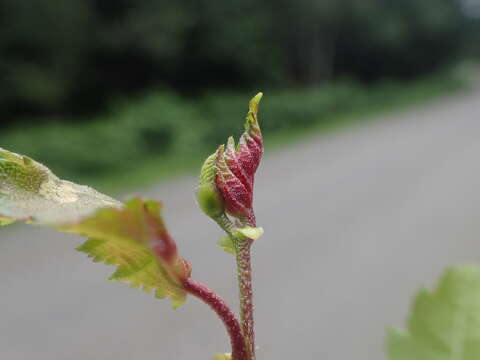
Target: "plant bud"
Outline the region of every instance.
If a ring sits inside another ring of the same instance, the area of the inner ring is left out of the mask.
[[[253,198],[254,176],[263,154],[263,141],[259,125],[257,119],[258,105],[263,93],[258,93],[250,102],[245,127],[245,131],[240,138],[237,147],[233,138],[229,137],[226,148],[222,146],[217,150],[215,183],[222,196],[225,203],[225,210],[230,215],[236,217],[250,225],[255,226],[255,217],[253,209]]]
[[[214,154],[210,155],[203,164],[200,174],[200,183],[196,191],[196,197],[199,205],[203,212],[211,218],[216,219],[225,213],[224,202],[222,197],[217,188],[215,181],[216,168],[215,164],[217,156],[218,150]]]

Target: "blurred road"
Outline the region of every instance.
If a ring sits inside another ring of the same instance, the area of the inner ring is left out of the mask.
[[[320,359],[325,360],[383,360],[384,329],[388,326],[403,326],[411,297],[421,285],[430,286],[446,265],[480,260],[480,117],[480,90],[441,100],[326,136],[312,137],[303,144],[271,154],[267,154],[259,173],[256,186],[256,207],[258,222],[267,231],[254,247],[258,360]],[[151,295],[105,279],[113,270],[105,265],[94,264],[72,249],[81,242],[79,238],[42,229],[19,227],[0,232],[0,360],[85,360],[89,359],[110,360],[153,359],[176,360],[208,360],[214,353],[228,350],[228,340],[219,321],[211,316],[208,308],[192,297],[177,311],[171,310],[167,301],[156,300]],[[169,227],[185,257],[193,263],[195,279],[205,282],[236,306],[233,258],[214,245],[221,232],[197,210],[193,196],[194,179],[186,178],[138,193],[164,200]]]

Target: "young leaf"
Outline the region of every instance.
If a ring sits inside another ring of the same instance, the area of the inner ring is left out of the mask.
[[[230,353],[227,353],[223,354],[218,354],[212,359],[215,360],[231,360],[232,358],[231,354]]]
[[[0,148],[0,225],[8,224],[16,220],[27,221],[44,224],[58,224],[76,221],[102,207],[121,207],[121,203],[89,187],[75,184],[58,178],[45,166],[25,156],[19,155]]]
[[[252,240],[256,240],[263,235],[263,228],[260,227],[256,228],[247,226],[242,228],[237,228],[233,230],[232,235],[227,236],[219,238],[218,245],[226,252],[232,254],[236,254],[236,247],[233,238],[237,241],[241,241],[247,239]]]
[[[177,254],[176,244],[168,233],[160,216],[160,204],[152,201],[132,200],[125,205],[88,187],[61,180],[43,165],[27,157],[0,149],[0,225],[5,225],[18,220],[50,225],[64,231],[76,233],[90,238],[78,250],[85,252],[96,261],[119,266],[110,278],[129,283],[134,287],[141,287],[146,291],[154,290],[157,297],[162,298],[170,296],[175,308],[183,303],[186,295],[182,282],[190,276],[191,266]]]
[[[263,228],[259,227],[256,227],[246,226],[242,228],[237,228],[235,232],[238,238],[243,239],[247,238],[253,240],[257,240],[262,236],[264,232]]]
[[[224,236],[219,239],[218,244],[224,251],[231,254],[235,254],[236,250],[235,249],[235,245],[231,237],[229,236]]]
[[[204,163],[201,169],[200,174],[199,185],[196,190],[196,196],[198,204],[204,213],[216,221],[225,215],[225,211],[223,198],[218,191],[215,183],[216,167],[215,163],[218,155],[218,151],[209,156]]]
[[[146,291],[155,290],[155,294],[158,298],[171,297],[174,308],[179,306],[185,301],[186,293],[183,286],[183,282],[190,277],[191,269],[190,264],[178,255],[176,244],[167,232],[160,214],[160,206],[158,202],[134,199],[126,203],[125,208],[105,208],[98,211],[92,216],[77,223],[63,226],[62,230],[75,233],[90,238],[77,249],[84,252],[95,261],[101,261],[107,264],[119,266],[110,279],[129,283],[134,287],[141,287]]]
[[[0,226],[11,224],[11,223],[15,222],[15,220],[10,218],[0,216]]]
[[[450,269],[444,274],[437,288],[433,291],[421,290],[415,299],[412,312],[409,321],[407,331],[389,330],[387,341],[387,349],[390,360],[480,360],[480,267],[466,266]]]

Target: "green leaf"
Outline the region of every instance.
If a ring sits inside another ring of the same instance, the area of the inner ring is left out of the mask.
[[[226,252],[232,254],[236,254],[235,245],[231,237],[227,236],[224,237],[221,237],[218,242],[218,245]]]
[[[216,170],[215,165],[219,150],[217,148],[217,151],[212,154],[208,156],[201,168],[200,173],[199,181],[200,185],[209,184],[214,184],[214,180],[216,172]]]
[[[171,297],[175,308],[185,302],[186,292],[182,284],[190,275],[191,265],[178,255],[176,245],[168,233],[160,215],[160,204],[153,201],[131,200],[125,205],[88,187],[61,180],[43,165],[29,158],[0,149],[0,225],[5,225],[17,220],[50,225],[60,230],[74,233],[90,238],[77,249],[86,253],[95,260],[118,266],[111,278],[148,291],[154,290],[158,298]]]
[[[240,241],[248,239],[252,240],[256,240],[262,236],[264,231],[262,227],[256,227],[246,226],[242,228],[236,228],[231,232],[229,236],[221,237],[218,242],[218,245],[226,252],[231,254],[235,254],[236,250],[235,241]]]
[[[100,261],[110,265],[116,265],[117,269],[109,279],[130,283],[132,287],[139,287],[146,291],[154,290],[157,298],[171,297],[175,309],[185,301],[186,293],[182,284],[190,275],[191,271],[190,265],[178,255],[176,246],[167,231],[160,215],[160,204],[153,201],[143,201],[139,199],[134,199],[126,203],[123,209],[105,208],[98,211],[92,216],[78,223],[64,226],[62,230],[75,233],[90,238],[77,249],[84,252],[96,262]]]
[[[102,207],[121,207],[121,203],[91,188],[60,179],[56,176],[45,166],[27,157],[10,152],[0,148],[0,226],[18,220],[44,224],[58,224],[76,221]]]
[[[10,224],[14,222],[15,222],[15,220],[10,218],[0,216],[0,226],[2,226]]]
[[[246,226],[242,228],[237,228],[235,232],[236,236],[237,236],[241,239],[243,238],[247,238],[252,240],[256,240],[260,238],[263,234],[264,232],[263,228],[259,227],[256,227]]]
[[[215,165],[218,154],[218,150],[209,156],[205,161],[201,169],[200,174],[199,185],[196,190],[196,195],[197,201],[200,207],[205,214],[215,220],[216,220],[225,215],[224,201],[215,183],[216,167]]]
[[[259,92],[250,100],[249,105],[249,110],[246,119],[245,128],[248,133],[253,136],[261,136],[261,131],[258,123],[257,116],[260,101],[263,97],[263,93]]]
[[[232,358],[230,353],[226,353],[224,354],[218,354],[212,359],[215,360],[231,360]]]
[[[480,360],[480,267],[472,266],[463,267],[453,268],[445,272],[436,289],[432,291],[422,290],[416,296],[408,325],[408,331],[389,330],[387,338],[387,349],[390,360]]]

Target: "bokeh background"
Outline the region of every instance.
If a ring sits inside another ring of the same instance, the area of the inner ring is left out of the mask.
[[[176,0],[0,0],[0,146],[46,163],[61,177],[93,185],[112,194],[136,193],[164,200],[170,226],[195,274],[236,305],[232,259],[214,247],[219,232],[197,209],[193,199],[194,177],[188,174],[229,135],[240,135],[249,97],[262,90],[265,94],[260,115],[268,153],[257,182],[257,215],[267,234],[255,248],[259,359],[382,360],[384,327],[403,325],[411,296],[420,285],[430,285],[443,267],[452,263],[480,260],[478,214],[480,209],[478,155],[480,100],[476,67],[480,58],[480,0]],[[213,353],[228,350],[226,335],[204,306],[192,299],[177,312],[150,296],[104,280],[112,269],[92,264],[71,249],[80,239],[39,229],[2,229],[0,241],[0,358],[9,360],[46,359],[138,359],[154,357],[167,360],[207,359]]]
[[[245,100],[261,89],[266,93],[263,127],[268,135],[338,122],[339,118],[406,101],[453,88],[457,85],[447,72],[458,60],[479,55],[479,6],[477,0],[366,0],[237,1],[83,0],[1,0],[0,5],[0,105],[2,120],[1,145],[41,159],[63,176],[78,179],[110,177],[103,182],[113,184],[110,174],[117,171],[117,183],[128,168],[131,172],[151,158],[180,156],[186,161],[196,155],[205,155],[228,135],[239,133],[238,121],[245,111]],[[157,168],[143,171],[138,180],[157,172]],[[89,151],[100,146],[103,151]]]

